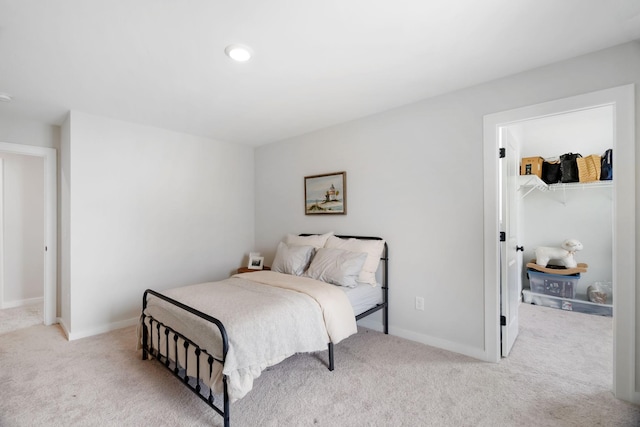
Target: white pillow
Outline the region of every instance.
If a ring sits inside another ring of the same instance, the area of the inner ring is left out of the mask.
[[[303,274],[309,265],[309,263],[315,252],[315,248],[312,246],[302,246],[288,245],[282,242],[278,244],[276,255],[271,268],[272,271],[299,276]]]
[[[285,239],[285,243],[289,245],[304,246],[312,246],[316,248],[320,248],[324,247],[326,242],[329,237],[333,235],[333,231],[322,235],[301,236],[290,234],[287,235]]]
[[[318,280],[333,284],[352,288],[357,286],[357,280],[363,265],[367,257],[367,253],[358,253],[335,248],[320,248],[316,252],[306,273],[305,276]]]
[[[367,258],[359,275],[358,282],[371,284],[373,286],[377,285],[376,274],[384,248],[385,240],[367,240],[351,238],[349,239],[344,239],[333,236],[329,236],[325,245],[326,248],[337,248],[354,252],[363,253],[367,253]]]

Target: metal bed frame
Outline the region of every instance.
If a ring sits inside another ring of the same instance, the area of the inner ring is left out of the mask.
[[[143,295],[141,320],[142,330],[142,359],[146,360],[151,356],[167,368],[188,388],[219,414],[223,417],[224,427],[230,427],[230,405],[227,387],[227,377],[223,375],[223,386],[222,401],[218,403],[212,391],[202,383],[203,375],[200,371],[201,356],[209,367],[208,378],[212,375],[214,362],[224,364],[229,345],[227,333],[221,321],[211,316],[148,288]],[[152,295],[180,308],[215,325],[219,329],[223,347],[222,357],[216,357],[182,334],[144,313],[147,307],[148,295]],[[356,316],[356,321],[383,309],[383,332],[388,335],[388,246],[385,241],[381,258],[382,270],[382,287],[383,301],[370,309]],[[195,353],[197,364],[197,373],[195,378],[187,376],[188,351]],[[177,362],[170,359],[170,347],[173,351],[177,361],[179,349],[183,346],[185,366],[181,367]],[[328,342],[329,371],[334,371],[334,343]],[[335,235],[345,239],[353,238],[363,240],[384,240],[376,237]],[[161,348],[161,335],[164,335],[165,345],[164,352]],[[178,339],[182,339],[182,346],[178,345]],[[309,236],[314,235],[304,233],[299,236]],[[156,339],[156,348],[152,345]]]

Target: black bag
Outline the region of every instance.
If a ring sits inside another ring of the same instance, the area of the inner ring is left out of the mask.
[[[607,149],[602,157],[601,165],[601,169],[600,180],[612,180],[612,149]]]
[[[579,174],[576,159],[583,156],[577,153],[568,153],[560,156],[561,171],[561,182],[564,183],[579,182]]]
[[[541,179],[548,185],[557,183],[561,181],[561,162],[551,162],[543,161],[542,170],[542,175]]]

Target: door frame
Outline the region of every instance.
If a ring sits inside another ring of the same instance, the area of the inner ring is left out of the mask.
[[[51,148],[19,144],[0,142],[0,151],[8,153],[41,157],[44,159],[44,229],[45,245],[46,249],[44,253],[44,325],[50,325],[57,322],[57,153],[55,149]]]
[[[499,189],[498,172],[498,148],[500,128],[517,122],[608,105],[613,106],[614,124],[613,237],[613,286],[614,290],[613,383],[613,392],[617,398],[640,404],[640,394],[636,390],[636,270],[635,222],[636,218],[635,147],[635,86],[631,84],[488,115],[484,117],[484,283],[485,305],[485,354],[488,361],[498,362],[500,358],[500,305],[499,232],[498,193]]]

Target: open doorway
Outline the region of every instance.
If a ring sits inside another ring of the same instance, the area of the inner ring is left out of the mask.
[[[2,324],[0,333],[43,322],[44,294],[44,249],[45,245],[44,174],[44,158],[36,156],[0,152],[0,305]]]
[[[612,315],[612,293],[608,292],[606,304],[591,305],[588,295],[588,288],[601,285],[603,289],[612,284],[613,270],[613,181],[605,180],[577,183],[548,183],[530,176],[519,176],[518,195],[519,244],[523,249],[524,267],[520,269],[526,302],[593,314]],[[519,122],[508,126],[512,134],[516,135],[520,142],[520,157],[525,158],[541,157],[545,159],[558,159],[560,155],[567,153],[579,153],[585,157],[593,154],[600,156],[613,146],[614,133],[613,106],[607,105]],[[562,282],[568,285],[562,296],[577,301],[574,303],[554,298],[536,297],[534,302],[529,292],[530,282],[526,272],[526,264],[535,258],[535,248],[542,246],[559,247],[564,240],[570,238],[577,239],[584,247],[573,256],[577,261],[588,265],[585,271],[580,273],[580,277],[572,277]],[[541,177],[549,182],[553,179]]]
[[[36,162],[43,162],[42,179],[43,190],[42,195],[42,204],[44,212],[43,223],[43,239],[39,242],[45,246],[40,249],[42,256],[44,279],[42,283],[43,290],[42,295],[43,303],[42,317],[45,325],[56,323],[57,315],[57,157],[56,150],[50,148],[0,142],[0,152],[6,155],[24,156],[32,158],[36,158]],[[3,252],[6,252],[7,247],[3,244]],[[1,283],[0,289],[5,286]]]
[[[528,337],[538,339],[540,350],[545,349],[554,361],[553,367],[563,366],[564,371],[578,377],[583,370],[589,370],[592,380],[605,389],[612,389],[613,328],[612,319],[612,291],[606,291],[607,301],[595,301],[593,289],[598,286],[598,297],[607,289],[611,289],[613,273],[613,180],[594,180],[587,182],[559,183],[560,177],[556,174],[552,176],[521,175],[519,169],[514,175],[502,180],[501,185],[506,197],[502,196],[503,230],[505,217],[516,222],[517,226],[509,225],[511,243],[507,242],[504,249],[512,247],[520,250],[507,252],[517,254],[512,262],[515,273],[506,275],[503,268],[503,283],[507,276],[511,279],[510,305],[518,317],[510,323],[511,329],[502,335],[502,357],[507,357],[517,328]],[[514,151],[517,158],[556,160],[564,153],[581,153],[584,157],[594,154],[600,163],[600,156],[613,146],[614,133],[613,106],[607,105],[516,122],[505,126],[501,136],[507,152]],[[542,246],[560,247],[563,241],[570,238],[580,241],[584,247],[573,256],[586,267],[577,275],[564,275],[560,270],[553,270],[554,274],[539,272],[535,266],[535,248]],[[502,169],[509,160],[507,155],[501,162]],[[566,311],[563,316],[557,310]],[[507,207],[504,200],[511,202]]]
[[[500,316],[502,301],[506,296],[501,294],[499,286],[500,270],[500,247],[498,153],[500,129],[517,122],[605,106],[612,106],[614,118],[614,134],[613,149],[616,154],[613,187],[613,238],[612,253],[614,308],[614,360],[613,387],[616,397],[633,402],[640,400],[635,388],[636,371],[634,353],[636,343],[635,326],[635,217],[635,169],[634,110],[634,86],[628,85],[485,116],[484,124],[485,134],[484,139],[485,191],[484,203],[485,219],[484,227],[485,243],[485,333],[487,360],[498,362],[500,358]]]

